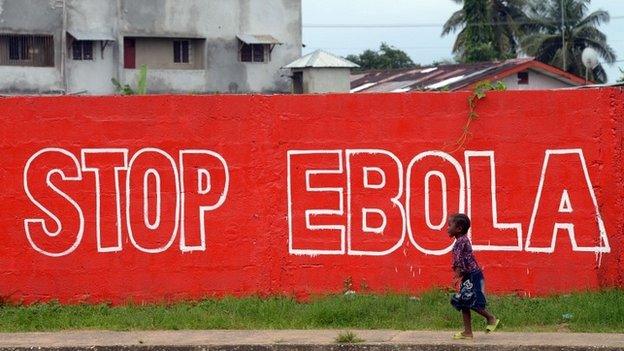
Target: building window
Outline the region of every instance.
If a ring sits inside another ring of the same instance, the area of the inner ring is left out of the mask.
[[[93,41],[85,41],[75,40],[72,44],[72,54],[73,60],[94,60],[93,51]]]
[[[521,71],[523,72],[518,72],[517,76],[518,80],[518,85],[528,85],[529,83],[529,72],[527,71]]]
[[[189,63],[190,53],[190,47],[191,49],[190,41],[186,40],[173,40],[173,51],[174,63]]]
[[[267,60],[266,55],[269,51],[268,46],[270,45],[262,44],[249,44],[243,43],[240,50],[240,60],[243,62],[264,62]]]
[[[53,36],[41,35],[0,35],[0,65],[26,66],[47,67],[54,67],[54,45]]]
[[[29,60],[31,51],[30,42],[27,37],[23,36],[10,36],[9,39],[9,60]]]
[[[124,37],[124,67],[130,69],[135,69],[145,64],[150,70],[154,69],[159,70],[198,70],[203,69],[205,65],[205,39],[198,38],[180,37],[173,38],[167,37]]]

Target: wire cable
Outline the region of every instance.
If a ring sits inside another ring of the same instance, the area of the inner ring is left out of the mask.
[[[379,28],[434,28],[443,27],[444,23],[415,23],[379,24],[320,24],[311,23],[307,24],[302,24],[304,28]],[[469,24],[473,26],[490,25],[495,26],[499,25],[502,26],[509,25],[505,22],[482,22],[478,23]],[[619,15],[615,16],[610,16],[610,20],[619,20],[624,19],[624,15]],[[531,24],[536,23],[529,21],[514,21],[513,24]],[[554,24],[561,24],[561,21],[542,21],[539,23]],[[574,23],[577,21],[565,21],[565,23]]]

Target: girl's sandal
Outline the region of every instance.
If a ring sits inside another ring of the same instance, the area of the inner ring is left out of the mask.
[[[473,336],[468,336],[466,335],[462,332],[458,332],[454,334],[453,337],[454,340],[458,340],[469,339],[469,340],[473,339]]]
[[[487,325],[486,328],[485,332],[487,333],[494,332],[496,330],[500,323],[501,322],[500,319],[496,319],[495,323],[491,325]]]

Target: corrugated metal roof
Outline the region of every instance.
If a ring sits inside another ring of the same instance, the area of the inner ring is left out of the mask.
[[[283,44],[279,40],[270,35],[266,34],[238,34],[237,37],[238,39],[247,44],[269,44],[267,45],[276,44]]]
[[[289,69],[298,68],[355,68],[359,67],[358,65],[341,57],[332,54],[322,50],[318,50],[304,56],[285,66],[282,68],[291,68]]]
[[[84,40],[101,41],[117,41],[113,34],[108,32],[102,31],[88,31],[72,29],[66,30],[71,36],[80,41]]]
[[[548,74],[571,85],[579,85],[580,78],[573,76],[554,67],[548,66],[529,57],[500,61],[463,64],[440,65],[433,67],[426,67],[389,70],[375,70],[353,73],[351,81],[351,89],[358,93],[375,92],[402,92],[410,90],[434,90],[439,89],[460,90],[470,86],[480,81],[487,80],[502,79],[508,71],[512,71],[522,66],[541,72],[548,68]]]

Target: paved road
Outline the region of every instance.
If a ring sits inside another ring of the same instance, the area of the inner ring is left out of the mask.
[[[79,331],[43,333],[0,333],[0,350],[30,349],[39,347],[61,349],[82,349],[96,347],[106,350],[124,349],[193,350],[286,350],[290,349],[307,350],[356,349],[350,346],[337,346],[335,339],[341,330],[255,330],[253,331],[149,331],[127,332],[93,331]],[[451,339],[452,332],[369,330],[355,330],[354,334],[365,340],[356,348],[372,350],[536,350],[624,350],[624,334],[533,333],[513,333],[497,332],[492,334],[476,333],[473,341],[455,341]]]

